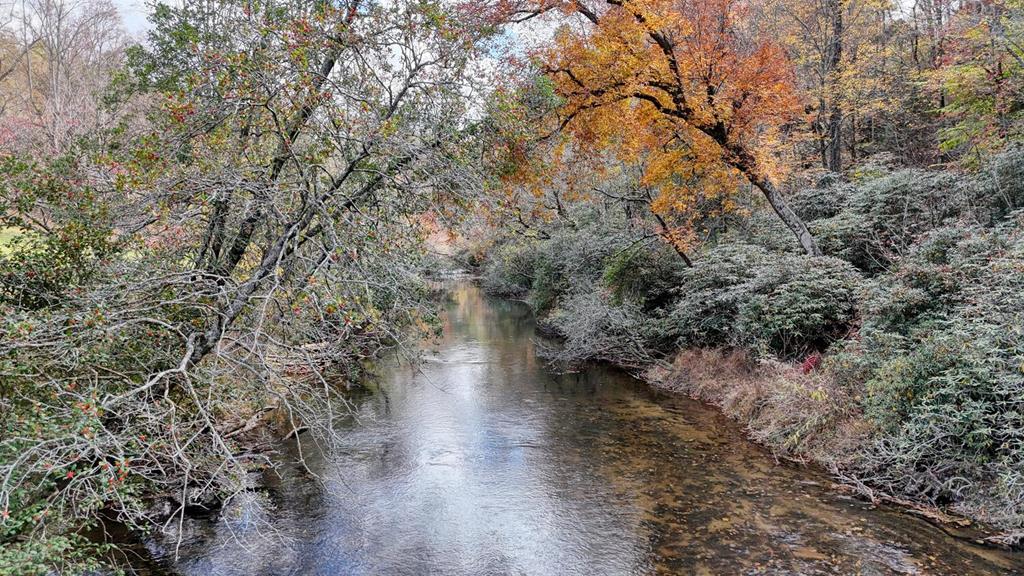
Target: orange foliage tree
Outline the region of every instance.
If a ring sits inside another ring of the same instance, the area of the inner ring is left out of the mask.
[[[783,172],[776,156],[786,127],[798,119],[800,108],[789,62],[780,47],[758,35],[756,11],[740,0],[561,0],[557,5],[545,2],[534,7],[537,12],[559,9],[570,18],[558,29],[553,45],[536,55],[561,100],[559,129],[571,135],[576,149],[645,165],[644,183],[660,190],[653,209],[663,212],[686,213],[702,198],[733,195],[744,179],[759,189],[808,254],[817,255],[821,252],[805,224],[787,204],[776,182]]]

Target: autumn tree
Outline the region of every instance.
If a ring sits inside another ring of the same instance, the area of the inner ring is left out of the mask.
[[[937,88],[944,96],[945,106],[940,110],[946,123],[940,131],[940,143],[943,151],[956,153],[972,165],[978,165],[983,154],[998,150],[1007,143],[1023,136],[1021,121],[1024,117],[1024,83],[1020,80],[1024,67],[1024,7],[1019,0],[986,3],[969,3],[950,16],[944,49],[945,56],[943,64],[932,76]]]
[[[820,163],[826,169],[839,173],[842,168],[844,109],[847,105],[842,81],[849,58],[848,46],[873,28],[861,17],[867,2],[860,0],[779,0],[765,3],[761,9],[767,21],[766,30],[779,40],[789,54],[797,73],[797,87],[807,93],[808,107],[813,114],[812,129]]]
[[[557,8],[582,18],[572,19],[558,31],[553,47],[539,54],[544,70],[554,82],[556,92],[563,101],[560,124],[583,149],[610,150],[624,158],[649,155],[647,180],[659,184],[661,203],[688,210],[703,187],[720,188],[722,194],[733,193],[743,178],[757,187],[809,255],[821,253],[805,224],[787,204],[776,181],[782,172],[775,155],[788,123],[796,118],[799,108],[790,67],[780,47],[758,35],[756,18],[751,18],[749,6],[732,0],[635,2],[610,0],[599,2],[574,2],[559,4]]]
[[[780,0],[766,3],[760,9],[766,21],[766,32],[771,33],[786,50],[795,67],[797,88],[807,93],[808,107],[813,114],[811,125],[820,162],[824,168],[837,172],[841,170],[843,108],[840,81],[845,47],[851,28],[848,22],[856,0]]]

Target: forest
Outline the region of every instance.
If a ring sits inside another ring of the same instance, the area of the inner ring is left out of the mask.
[[[543,332],[561,343],[540,351],[548,363],[568,372],[597,362],[616,365],[660,388],[712,403],[781,459],[821,467],[859,498],[906,507],[943,523],[984,527],[986,546],[1024,546],[1024,96],[1024,3],[1013,0],[197,0],[148,4],[145,29],[130,32],[109,0],[11,0],[0,10],[0,575],[96,573],[120,547],[94,534],[114,522],[139,539],[253,490],[256,472],[275,465],[273,438],[301,437],[310,450],[346,445],[335,424],[351,413],[349,391],[376,358],[442,332],[440,277],[457,268],[472,272],[489,295],[528,302]]]

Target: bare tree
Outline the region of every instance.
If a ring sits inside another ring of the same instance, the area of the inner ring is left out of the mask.
[[[8,20],[2,27],[10,55],[0,66],[0,95],[3,99],[2,121],[13,134],[7,136],[20,148],[43,147],[50,153],[65,151],[75,139],[109,126],[113,118],[101,104],[102,92],[113,72],[121,66],[128,39],[121,26],[121,19],[113,5],[107,0],[19,0],[7,7]]]

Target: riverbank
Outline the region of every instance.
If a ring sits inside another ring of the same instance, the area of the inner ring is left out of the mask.
[[[1021,550],[1021,534],[1015,530],[1007,530],[972,517],[970,511],[959,511],[920,500],[903,498],[880,489],[858,474],[858,455],[871,440],[873,428],[860,406],[863,399],[853,394],[826,372],[819,370],[820,358],[800,363],[755,359],[749,351],[693,348],[681,350],[672,357],[642,366],[632,363],[614,365],[630,372],[655,389],[685,396],[709,405],[742,426],[746,437],[766,448],[777,458],[797,464],[819,466],[835,480],[832,489],[852,493],[874,504],[888,504],[925,519],[956,538],[1009,550]],[[549,323],[539,323],[538,332],[548,338],[565,338]]]
[[[925,503],[907,500],[874,489],[855,473],[857,452],[870,440],[872,428],[859,407],[860,399],[819,373],[810,373],[803,365],[780,362],[756,362],[746,352],[715,349],[690,349],[679,352],[671,362],[655,364],[641,374],[644,381],[657,388],[690,397],[716,407],[726,416],[742,425],[750,439],[768,448],[777,457],[800,464],[820,465],[836,479],[835,489],[851,491],[873,503],[893,504],[942,526],[958,537],[1010,549],[1017,537],[997,528],[977,524],[965,516]]]
[[[685,396],[712,406],[724,415],[742,426],[748,438],[766,448],[776,457],[799,465],[819,466],[834,479],[833,489],[852,493],[874,504],[889,504],[925,519],[956,538],[1009,550],[1021,550],[1021,536],[1019,532],[992,525],[971,516],[970,511],[959,511],[924,501],[903,498],[880,489],[858,474],[858,458],[875,431],[861,407],[862,399],[827,371],[818,369],[823,360],[819,355],[800,363],[757,358],[742,349],[681,349],[673,357],[642,363],[609,361],[614,365],[629,372],[656,389]],[[537,332],[547,338],[564,340],[567,336],[549,321],[537,323]],[[530,298],[516,298],[528,306]],[[548,354],[557,363],[559,354]]]
[[[570,368],[591,361],[609,362],[639,374],[648,370],[652,382],[711,402],[748,427],[752,437],[786,458],[819,462],[867,498],[896,501],[936,517],[962,517],[995,530],[990,543],[1018,547],[1024,540],[1024,375],[1024,313],[1018,303],[1024,288],[1024,212],[1012,210],[1019,200],[1005,194],[1024,162],[1024,154],[1014,149],[991,160],[986,175],[921,170],[875,171],[848,183],[831,178],[793,194],[792,202],[822,242],[826,256],[800,255],[762,206],[751,204],[747,213],[714,221],[707,240],[684,258],[635,207],[584,201],[553,219],[514,234],[500,232],[466,246],[465,260],[479,265],[485,288],[493,294],[527,301],[548,330],[562,337],[565,345],[550,351],[551,359]],[[956,197],[943,194],[953,187],[963,192]]]

